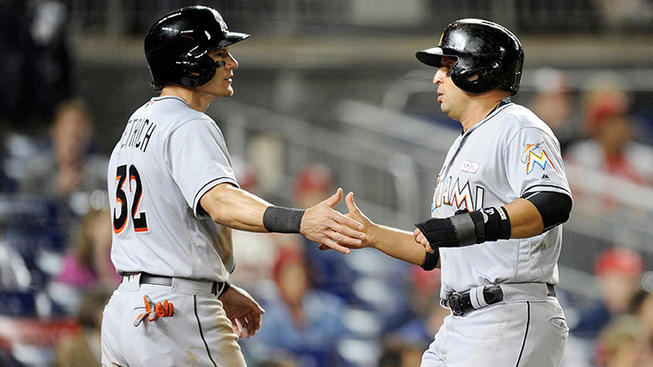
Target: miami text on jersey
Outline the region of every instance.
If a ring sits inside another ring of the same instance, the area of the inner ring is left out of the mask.
[[[543,149],[544,142],[540,142],[535,144],[526,144],[526,148],[522,156],[521,162],[526,165],[526,175],[532,172],[536,164],[542,168],[542,170],[546,170],[547,165],[551,166],[555,172],[559,172],[558,171],[552,161],[548,156],[544,148]],[[539,148],[540,152],[539,156],[535,151]]]
[[[148,119],[140,118],[136,118],[134,119],[130,119],[121,139],[121,147],[133,147],[142,150],[144,153],[151,137],[157,125]]]
[[[484,200],[484,193],[485,189],[481,186],[477,185],[475,188],[475,195],[473,198],[469,182],[465,182],[461,189],[459,179],[452,183],[453,179],[450,175],[444,182],[438,177],[433,199],[432,211],[444,205],[454,206],[457,209],[479,210],[483,208]]]

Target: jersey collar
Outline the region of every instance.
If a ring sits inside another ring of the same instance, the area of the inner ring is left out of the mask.
[[[162,96],[154,97],[151,99],[153,102],[157,102],[168,99],[172,99],[177,100],[185,104],[186,106],[191,107],[186,101],[181,98],[176,96],[169,95],[167,96]]]
[[[499,104],[495,107],[487,114],[485,118],[475,125],[473,126],[469,129],[467,131],[461,130],[461,134],[462,136],[466,136],[470,134],[480,126],[493,117],[497,115],[499,111],[503,109],[502,107],[506,106],[512,103],[510,99],[510,97],[505,97],[507,98],[502,99]]]

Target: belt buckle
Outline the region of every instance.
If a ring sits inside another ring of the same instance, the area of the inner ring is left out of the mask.
[[[457,292],[453,292],[447,301],[448,305],[451,310],[453,315],[458,316],[463,316],[465,312],[464,311],[459,301],[462,294],[461,294]]]

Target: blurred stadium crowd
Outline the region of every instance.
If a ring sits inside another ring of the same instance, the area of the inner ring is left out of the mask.
[[[98,105],[90,102],[94,96],[78,94],[68,29],[72,18],[82,12],[83,17],[73,26],[78,28],[91,21],[101,1],[0,0],[0,199],[0,366],[99,366],[99,328],[102,308],[121,279],[110,262],[111,233],[106,188],[107,147],[114,143],[98,132]],[[320,250],[301,236],[234,232],[234,246],[237,266],[231,281],[250,291],[266,310],[259,334],[241,343],[249,365],[262,367],[283,366],[416,366],[448,311],[439,306],[439,271],[428,272],[363,249],[348,256]],[[526,76],[524,92],[517,102],[527,104],[555,130],[568,165],[617,179],[606,183],[623,186],[601,188],[604,193],[631,187],[650,195],[633,199],[650,205],[653,179],[653,104],[642,102],[644,94],[631,90],[618,73],[594,75],[579,90],[571,74],[559,69],[541,68]],[[591,284],[579,284],[575,287],[597,289],[593,297],[575,294],[572,286],[558,292],[571,329],[565,360],[566,367],[653,367],[653,293],[649,238],[636,246],[616,242],[592,252],[581,243],[563,243],[574,255],[590,263]],[[309,207],[344,185],[344,174],[330,161],[303,162],[285,178],[290,194],[285,197],[269,192],[270,175],[261,170],[255,154],[236,154],[247,149],[235,147],[234,166],[241,187],[271,200],[283,199],[296,207]],[[570,12],[586,6],[597,13],[609,15],[577,29],[581,32],[634,25],[645,31],[653,16],[653,5],[648,1],[631,0],[622,2],[600,1],[568,1]],[[140,35],[155,16],[188,2],[175,1],[119,2],[131,14],[119,25],[125,35]],[[597,208],[623,210],[620,194],[599,196],[576,183],[578,178],[573,183],[577,211],[593,212]],[[437,110],[430,91],[427,114],[417,98],[398,108],[404,113],[425,118],[432,124],[447,128],[453,127]],[[275,2],[226,1],[211,5],[233,10],[244,19],[248,8],[265,9]],[[347,1],[284,1],[317,12]],[[520,11],[546,6],[537,1],[510,2]],[[646,223],[653,219],[653,210],[634,213]],[[584,278],[567,277],[562,282],[582,282]],[[123,110],[124,119],[132,106],[112,106]],[[490,10],[475,15],[491,18]],[[484,5],[464,1],[469,7]],[[572,170],[570,176],[586,172]]]

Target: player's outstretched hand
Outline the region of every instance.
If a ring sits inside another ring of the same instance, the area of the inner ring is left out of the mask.
[[[361,247],[365,236],[362,231],[364,228],[362,224],[351,218],[333,209],[338,202],[342,199],[343,191],[340,187],[336,193],[329,198],[306,210],[303,216],[301,226],[300,233],[310,240],[319,244],[321,249],[330,248],[345,254],[350,254],[350,247],[356,248]]]
[[[419,228],[415,228],[414,233],[413,231],[415,238],[416,242],[417,242],[423,246],[428,253],[432,253],[435,251],[431,248],[430,244],[424,235]]]
[[[350,191],[347,195],[345,199],[346,205],[348,209],[348,213],[346,215],[356,221],[362,224],[363,228],[362,230],[365,234],[365,237],[362,238],[362,243],[360,247],[367,247],[372,245],[372,237],[370,234],[370,230],[372,230],[375,225],[358,207],[354,199],[354,193]]]
[[[233,329],[240,338],[244,336],[247,338],[254,335],[261,325],[262,316],[265,311],[260,306],[247,291],[231,284],[228,290],[220,295],[219,299],[222,303],[227,316],[232,323]]]

